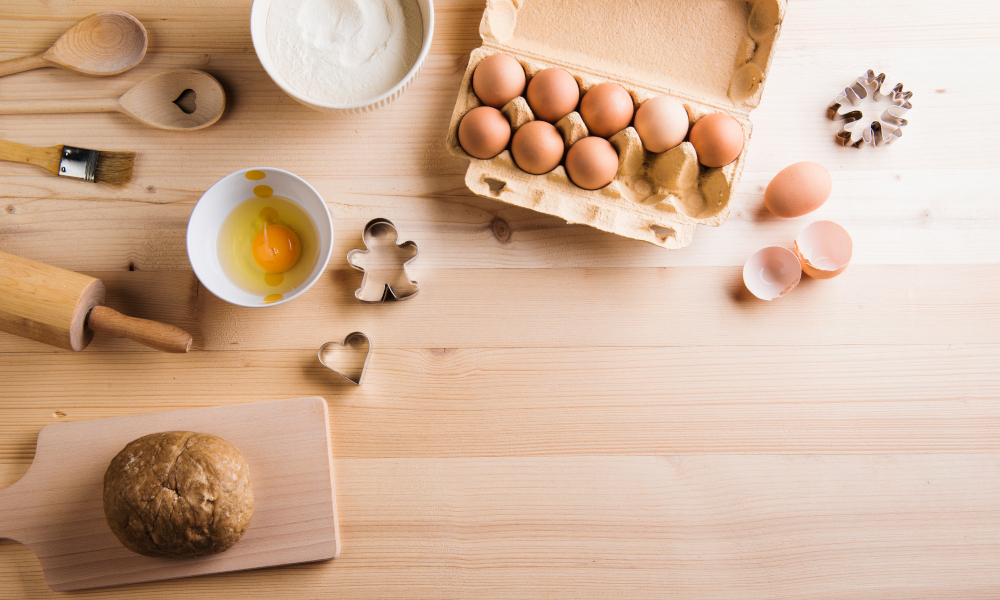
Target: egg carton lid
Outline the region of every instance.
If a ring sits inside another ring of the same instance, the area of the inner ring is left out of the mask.
[[[626,84],[734,110],[747,114],[759,104],[764,79],[773,55],[774,46],[786,8],[786,0],[637,0],[581,2],[577,0],[488,0],[480,25],[480,33],[484,44],[514,54],[537,59]]]

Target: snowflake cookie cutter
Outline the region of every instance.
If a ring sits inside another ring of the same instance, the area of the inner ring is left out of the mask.
[[[371,303],[380,303],[390,301],[403,301],[416,296],[419,291],[419,284],[411,279],[405,268],[417,258],[419,250],[415,242],[407,241],[400,243],[398,231],[392,222],[384,218],[377,218],[368,222],[363,229],[362,238],[365,249],[353,249],[347,253],[347,261],[354,268],[364,273],[361,284],[355,292],[355,297],[362,302]],[[413,249],[413,256],[406,260],[402,265],[403,272],[407,281],[415,288],[410,294],[398,295],[392,288],[390,284],[385,284],[381,297],[375,300],[367,299],[362,297],[368,278],[368,274],[365,269],[354,262],[354,257],[363,254],[370,254],[372,245],[368,242],[373,236],[378,235],[380,231],[390,231],[395,237],[394,244],[401,249]]]
[[[845,124],[835,136],[842,145],[858,148],[863,144],[868,143],[878,147],[892,142],[902,136],[902,129],[908,122],[903,117],[912,106],[909,100],[912,96],[912,92],[904,91],[902,82],[898,84],[887,94],[882,94],[881,89],[886,77],[884,73],[875,76],[874,71],[869,69],[866,74],[860,77],[831,103],[828,108],[828,117],[832,120],[844,120]],[[888,105],[879,116],[871,120],[870,124],[861,129],[861,135],[856,141],[852,141],[856,128],[850,125],[864,118],[864,112],[856,107],[869,97],[876,102],[888,101]]]

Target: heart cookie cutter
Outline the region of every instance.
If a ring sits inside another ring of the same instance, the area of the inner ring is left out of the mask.
[[[361,385],[364,377],[372,349],[372,345],[369,338],[363,333],[358,330],[347,335],[342,343],[336,342],[328,342],[323,344],[318,351],[318,361],[325,367],[355,385]],[[357,380],[353,379],[329,365],[324,359],[324,353],[327,348],[331,346],[339,346],[345,349],[351,341],[357,339],[363,339],[367,347],[364,362]]]
[[[843,146],[851,146],[858,148],[866,142],[878,147],[890,143],[902,136],[902,129],[908,122],[903,117],[912,106],[909,100],[912,96],[912,92],[904,91],[902,82],[898,84],[887,94],[882,94],[881,89],[886,77],[885,72],[876,76],[870,68],[865,75],[858,77],[856,82],[844,90],[828,107],[828,117],[832,120],[844,120],[845,124],[835,136]],[[857,107],[869,97],[876,102],[888,101],[888,105],[880,115],[872,120],[870,124],[861,131],[861,137],[856,141],[852,142],[854,131],[849,128],[850,124],[863,118],[865,114]],[[845,107],[853,109],[846,112],[841,112]]]
[[[384,218],[377,218],[368,222],[364,228],[361,239],[366,249],[354,249],[348,252],[347,261],[352,267],[364,273],[361,285],[355,292],[355,297],[363,302],[370,303],[379,303],[389,301],[400,301],[412,298],[419,292],[419,284],[411,279],[406,271],[406,267],[417,258],[419,251],[415,241],[406,241],[400,244],[398,231],[392,222]],[[367,281],[368,275],[364,268],[354,263],[353,257],[360,254],[368,254],[372,251],[369,240],[377,229],[392,229],[396,237],[394,242],[397,247],[403,249],[413,248],[414,255],[403,263],[402,268],[408,282],[415,287],[413,292],[400,296],[391,287],[389,283],[385,284],[382,296],[377,300],[367,300],[361,297]]]

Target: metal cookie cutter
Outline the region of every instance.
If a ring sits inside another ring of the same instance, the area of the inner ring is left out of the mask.
[[[361,285],[355,292],[355,297],[363,302],[372,303],[377,303],[389,301],[400,301],[412,298],[419,292],[419,283],[410,279],[406,267],[418,257],[418,248],[414,241],[407,241],[399,243],[398,231],[392,222],[384,218],[377,218],[368,222],[364,228],[362,236],[362,240],[365,246],[365,250],[353,249],[347,255],[347,261],[354,268],[364,273]],[[369,275],[364,268],[355,264],[352,258],[357,254],[367,254],[371,252],[371,246],[368,241],[375,233],[376,229],[391,229],[395,237],[394,242],[398,248],[404,249],[413,248],[413,256],[404,262],[402,266],[404,274],[409,282],[415,288],[413,292],[400,296],[386,283],[381,297],[377,300],[367,300],[361,297]]]
[[[882,73],[876,76],[870,68],[865,75],[857,79],[856,83],[846,88],[842,94],[838,95],[828,108],[828,115],[831,120],[846,120],[845,124],[835,136],[842,145],[858,148],[864,143],[869,143],[877,147],[887,144],[902,136],[902,127],[908,124],[903,117],[912,106],[909,100],[912,96],[912,92],[904,91],[902,82],[898,84],[887,94],[882,94],[881,89],[886,76]],[[849,124],[864,118],[863,111],[856,108],[845,113],[840,111],[847,106],[857,107],[869,96],[875,102],[887,101],[888,105],[883,112],[861,131],[861,137],[852,144],[853,130]]]
[[[328,342],[322,345],[318,352],[318,357],[319,361],[323,366],[356,385],[361,385],[369,360],[372,348],[369,338],[363,333],[359,331],[355,331],[346,336],[343,343],[333,342]],[[364,361],[359,375],[356,380],[341,372],[326,363],[324,357],[324,353],[327,348],[331,346],[336,346],[347,347],[352,340],[360,340],[363,339],[366,346],[366,352]]]

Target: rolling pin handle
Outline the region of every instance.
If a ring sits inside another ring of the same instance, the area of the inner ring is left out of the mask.
[[[159,322],[127,316],[105,306],[96,306],[89,312],[85,325],[95,332],[130,339],[144,345],[161,351],[173,353],[185,353],[189,351],[192,344],[192,339],[191,335],[177,327]]]

